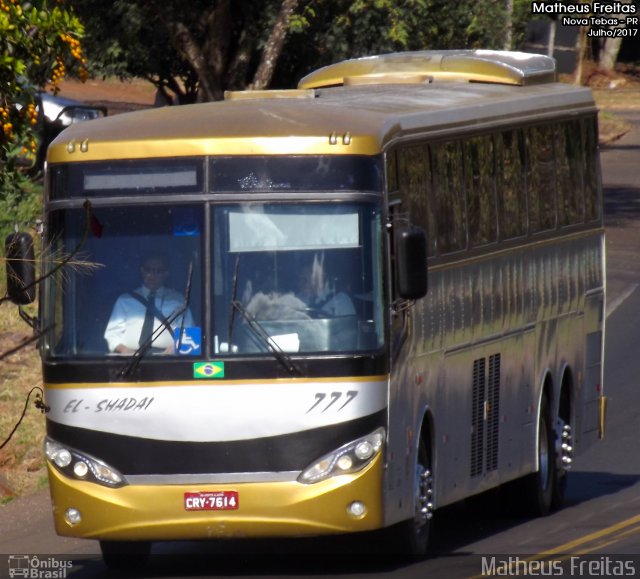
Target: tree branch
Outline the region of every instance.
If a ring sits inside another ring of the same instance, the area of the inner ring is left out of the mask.
[[[263,51],[260,63],[254,77],[251,88],[256,89],[265,89],[271,81],[277,61],[282,51],[287,34],[289,18],[290,18],[299,4],[299,0],[283,0],[280,10]]]

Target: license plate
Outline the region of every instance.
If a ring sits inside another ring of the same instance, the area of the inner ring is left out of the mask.
[[[239,508],[239,499],[237,491],[217,491],[213,492],[184,492],[184,508],[188,511],[213,510],[235,510]]]

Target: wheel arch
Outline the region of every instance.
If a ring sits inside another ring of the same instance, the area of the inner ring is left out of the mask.
[[[415,437],[414,450],[412,451],[417,452],[420,439],[422,439],[426,445],[433,463],[435,457],[434,432],[435,427],[433,414],[429,405],[426,405],[418,416],[416,427],[416,432],[419,432],[419,435]]]
[[[554,383],[551,370],[547,368],[542,375],[541,384],[537,401],[537,409],[535,413],[536,426],[535,433],[535,470],[538,471],[540,467],[539,460],[539,450],[538,446],[539,442],[539,436],[540,416],[543,409],[543,400],[546,399],[549,409],[553,416],[554,402]]]
[[[417,454],[419,445],[421,440],[423,441],[429,454],[430,460],[430,465],[432,470],[437,470],[437,454],[435,442],[435,422],[431,407],[428,404],[423,407],[422,412],[418,414],[416,422],[416,433],[420,433],[415,438],[413,452]],[[437,504],[436,492],[434,487],[433,503]]]

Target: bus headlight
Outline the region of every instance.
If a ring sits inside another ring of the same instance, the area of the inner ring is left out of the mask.
[[[382,450],[385,437],[385,429],[381,427],[370,434],[346,444],[319,459],[305,468],[299,476],[297,480],[302,483],[309,484],[315,483],[336,475],[352,473],[360,470],[370,463]]]
[[[45,453],[47,457],[55,466],[62,473],[71,478],[79,480],[85,480],[106,486],[112,487],[116,488],[127,484],[123,476],[116,470],[101,461],[63,445],[47,437],[45,440]]]

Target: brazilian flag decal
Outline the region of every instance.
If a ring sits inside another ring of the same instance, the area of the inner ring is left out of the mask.
[[[217,362],[201,362],[193,364],[193,378],[224,378],[225,373],[224,362],[219,361]]]

